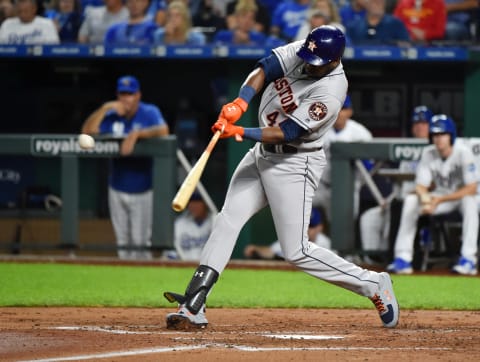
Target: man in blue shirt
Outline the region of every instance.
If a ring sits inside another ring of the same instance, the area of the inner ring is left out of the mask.
[[[385,14],[385,0],[369,0],[365,2],[366,12],[365,17],[354,20],[347,25],[347,33],[353,45],[408,45],[410,38],[407,29],[401,20],[389,14]]]
[[[274,13],[271,20],[271,27],[270,29],[271,35],[279,37],[286,41],[290,41],[294,39],[301,26],[307,19],[307,14],[310,3],[310,0],[293,0],[291,1],[286,1],[279,4]]]
[[[149,45],[153,43],[153,34],[157,28],[157,26],[151,18],[147,16],[147,12],[149,5],[149,0],[126,0],[126,6],[129,11],[129,18],[127,21],[114,24],[109,27],[105,35],[104,43],[107,45],[111,44],[122,45]]]
[[[143,157],[119,157],[111,159],[109,182],[109,202],[110,214],[116,237],[118,250],[118,256],[122,259],[151,259],[151,253],[149,249],[151,245],[152,207],[153,200],[152,181],[152,159]],[[122,156],[126,156],[131,154],[138,139],[164,136],[169,134],[169,128],[157,106],[141,102],[140,84],[134,76],[122,76],[117,83],[117,100],[106,102],[90,115],[82,127],[82,133],[93,134],[106,134],[123,138],[120,152]]]

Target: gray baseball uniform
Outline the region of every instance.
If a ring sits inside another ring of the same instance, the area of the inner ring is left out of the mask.
[[[478,169],[475,165],[475,160],[471,149],[457,141],[453,147],[453,152],[447,159],[443,160],[434,145],[427,146],[423,151],[421,159],[416,172],[416,183],[428,187],[432,182],[436,185],[432,195],[442,195],[451,194],[463,186],[479,181]],[[478,210],[475,195],[464,197],[458,200],[439,203],[433,214],[442,214],[458,209],[463,215],[462,233],[462,245],[461,252],[462,256],[470,260],[476,261],[479,220]],[[420,215],[421,206],[417,194],[411,194],[406,197],[403,205],[401,221],[395,244],[395,257],[411,262],[413,258],[413,251],[417,220]]]
[[[264,144],[258,143],[246,154],[238,166],[232,177],[223,208],[217,217],[213,231],[205,246],[199,263],[208,266],[221,273],[224,269],[231,255],[241,228],[254,214],[266,206],[270,206],[277,234],[286,259],[307,273],[370,298],[378,290],[379,274],[359,267],[338,256],[331,251],[317,246],[308,240],[307,231],[314,193],[326,164],[325,152],[321,148],[323,144],[323,137],[333,124],[345,99],[348,83],[341,63],[327,75],[319,79],[306,76],[303,71],[304,63],[296,54],[303,42],[295,42],[273,50],[281,65],[284,76],[268,84],[262,96],[259,112],[259,126],[274,126],[289,118],[306,130],[306,134],[288,145],[297,148],[297,153],[281,153],[283,145],[275,145],[274,152],[269,152]]]

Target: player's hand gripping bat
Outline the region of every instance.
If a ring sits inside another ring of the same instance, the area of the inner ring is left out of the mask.
[[[222,132],[221,130],[217,130],[212,137],[209,143],[204,151],[200,157],[187,175],[172,202],[172,207],[174,211],[179,212],[184,210],[194,191],[197,186],[201,176],[205,168],[207,162]]]

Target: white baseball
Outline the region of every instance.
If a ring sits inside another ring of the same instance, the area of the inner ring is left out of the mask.
[[[95,144],[95,142],[94,138],[87,134],[80,134],[78,138],[78,140],[79,144],[82,149],[90,149],[94,148]]]

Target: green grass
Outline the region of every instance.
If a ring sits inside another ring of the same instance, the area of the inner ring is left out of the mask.
[[[172,306],[161,296],[165,290],[183,293],[193,273],[194,268],[172,268],[148,266],[100,266],[48,263],[46,264],[27,263],[0,263],[0,306],[98,306],[121,307],[163,307]],[[208,300],[209,307],[278,307],[289,308],[302,307],[325,308],[371,308],[371,302],[351,292],[316,279],[299,271],[248,270],[240,269],[227,269],[221,276]],[[402,308],[416,309],[480,310],[480,278],[455,276],[415,276],[393,276],[395,290]]]

